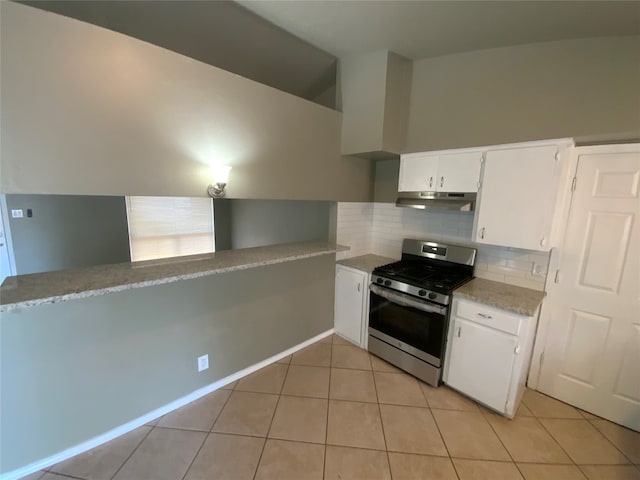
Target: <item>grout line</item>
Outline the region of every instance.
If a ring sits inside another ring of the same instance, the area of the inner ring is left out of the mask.
[[[635,465],[632,459],[623,451],[619,448],[602,432],[594,425],[593,421],[598,420],[603,420],[611,423],[615,425],[619,428],[625,429],[635,433],[640,433],[630,429],[630,428],[625,427],[610,421],[606,419],[599,418],[595,419],[589,419],[585,418],[586,421],[608,441],[628,460],[631,465]]]
[[[198,429],[199,430],[179,427],[167,426],[158,426],[154,428],[156,428],[162,430],[174,430],[186,432],[199,433],[205,433],[207,434],[212,432],[210,430],[206,430]]]
[[[323,458],[323,478],[325,477],[326,473],[327,442],[328,440],[328,429],[329,413],[331,406],[331,383],[332,369],[330,366],[329,371],[329,383],[327,395],[328,396],[325,429],[324,453]],[[330,346],[329,364],[331,367],[333,355],[333,337]]]
[[[49,473],[50,473],[53,475],[54,475],[66,478],[78,480],[85,480],[85,479],[81,477],[71,476],[71,475],[45,471],[39,478],[40,479],[42,478]]]
[[[131,453],[124,461],[116,471],[116,472],[109,478],[114,479],[122,469],[124,466],[131,458],[140,447],[142,444],[156,427],[152,425],[147,433],[141,440],[133,450]]]
[[[442,442],[445,448],[446,452],[457,478],[460,480],[460,476],[454,462],[453,463],[453,458],[439,426],[435,416],[433,413],[433,409],[429,408],[434,424],[440,436]],[[421,386],[420,388],[427,403],[427,405],[430,405],[425,393]],[[436,387],[439,388],[441,387]]]
[[[269,438],[268,436],[272,427],[282,393],[290,367],[290,362],[289,364],[285,364],[286,368],[285,375],[284,375],[273,413],[269,426],[266,432],[265,438],[258,461],[256,464],[256,468],[253,476],[253,480],[255,480],[261,461],[267,442]]]
[[[209,432],[205,434],[205,435],[200,446],[193,457],[188,467],[181,478],[182,479],[184,480],[196,459],[200,453],[204,445],[211,434],[210,432]]]
[[[483,418],[489,426],[489,427],[499,441],[500,443],[511,459],[512,463],[524,479],[526,478],[524,474],[521,470],[514,458],[512,454],[505,444],[500,436],[493,426],[488,417],[489,413],[485,413],[481,408],[480,413]],[[517,409],[512,420],[511,418],[510,421],[514,420],[517,413]]]
[[[573,465],[579,467],[579,466],[572,457],[554,436],[551,431],[550,432],[544,424],[540,419],[545,417],[537,417],[534,412],[530,409],[533,414],[535,419],[538,423],[543,429],[553,440],[567,457],[569,458]],[[566,419],[558,419],[561,420],[568,420]]]
[[[389,470],[390,475],[393,479],[393,474],[391,468],[391,464],[388,446],[387,443],[385,430],[378,393],[378,391],[375,372],[373,370],[373,363],[371,359],[371,354],[369,354],[369,363],[372,369],[372,373],[371,374],[373,379],[375,395],[376,395],[376,402],[378,407],[378,411],[379,415],[385,449]]]
[[[571,461],[574,465],[579,466],[572,457],[562,446],[552,433],[546,427],[539,419],[554,420],[578,420],[585,421],[603,437],[608,442],[628,460],[631,465],[633,463],[630,458],[623,452],[601,432],[593,424],[590,419],[587,419],[579,408],[538,391],[530,389],[546,397],[559,402],[576,410],[582,418],[551,417],[545,417],[537,416],[533,410],[522,400],[522,402],[529,409],[536,420],[549,435]],[[596,419],[600,420],[602,418],[599,417]]]
[[[231,397],[233,390],[231,390],[227,396],[222,406],[216,415],[210,427],[201,444],[185,472],[182,478],[184,480],[192,467],[196,459],[202,450],[206,442],[212,434],[211,432],[214,427],[215,423],[221,414],[228,402]],[[220,389],[216,391],[224,391]]]
[[[233,395],[234,390],[231,390],[221,409],[220,409],[213,422],[209,430],[209,433],[212,433],[216,423],[220,417],[223,411],[226,407],[230,400]]]

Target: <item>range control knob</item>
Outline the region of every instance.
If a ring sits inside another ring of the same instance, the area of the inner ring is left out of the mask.
[[[428,298],[431,300],[433,300],[437,298],[437,294],[432,292],[428,294]]]
[[[385,280],[384,283],[385,286],[389,286],[391,285],[391,281],[389,280]]]
[[[425,296],[427,292],[424,290],[419,290],[418,293],[419,296]]]
[[[383,283],[383,279],[381,278],[377,278],[376,282],[379,284],[382,284]]]

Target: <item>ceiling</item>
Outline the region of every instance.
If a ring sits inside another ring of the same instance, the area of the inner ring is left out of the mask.
[[[572,38],[640,34],[640,1],[502,1],[308,0],[240,0],[236,1],[194,0],[14,0],[27,5],[81,20],[137,38],[332,108],[336,106],[336,58],[379,50],[389,50],[411,59],[417,59],[503,46]]]
[[[296,1],[254,0],[237,0],[240,4],[276,25],[319,48],[339,57],[386,49],[411,59],[417,59],[505,46],[577,38],[640,34],[640,1],[407,1],[403,0],[385,1],[371,1],[300,0]]]

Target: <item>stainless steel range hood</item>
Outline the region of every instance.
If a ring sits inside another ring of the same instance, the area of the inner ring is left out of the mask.
[[[475,210],[475,206],[477,193],[427,192],[399,192],[395,206],[429,210],[441,210],[470,212]]]

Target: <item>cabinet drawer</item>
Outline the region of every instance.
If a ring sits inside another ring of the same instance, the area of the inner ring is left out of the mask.
[[[456,316],[511,334],[515,335],[519,334],[522,317],[514,315],[502,310],[497,309],[477,303],[463,300],[457,300]]]

